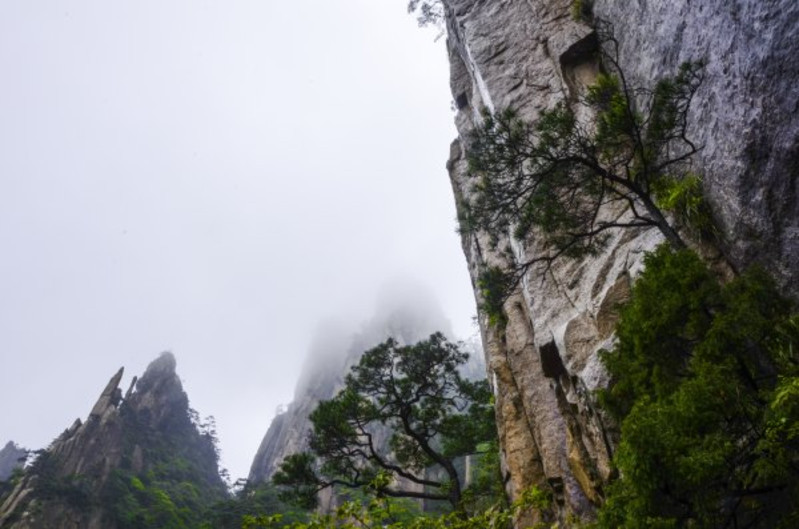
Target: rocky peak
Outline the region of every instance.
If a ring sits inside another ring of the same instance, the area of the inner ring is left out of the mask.
[[[114,529],[117,525],[115,506],[107,501],[108,496],[119,493],[121,476],[145,475],[148,471],[168,472],[174,461],[188,462],[195,479],[193,485],[213,498],[224,497],[225,488],[218,471],[216,451],[212,437],[198,431],[191,418],[188,398],[176,373],[176,361],[172,353],[164,353],[149,365],[142,377],[134,380],[124,399],[119,385],[124,372],[121,368],[109,380],[85,422],[78,420],[52,443],[48,449],[41,452],[23,480],[0,507],[0,526],[21,529],[40,527],[70,527]]]
[[[126,405],[151,427],[157,429],[168,426],[176,421],[186,423],[180,419],[186,417],[189,406],[188,398],[176,372],[176,361],[174,355],[169,352],[163,352],[159,357],[150,363],[144,373],[135,384],[134,390],[126,401]]]
[[[0,451],[0,481],[5,481],[11,476],[14,470],[23,466],[28,456],[28,451],[10,440]]]
[[[122,398],[121,391],[118,387],[124,372],[124,368],[120,368],[118,371],[109,381],[89,415],[89,418],[101,418],[110,410],[114,410],[119,404]]]

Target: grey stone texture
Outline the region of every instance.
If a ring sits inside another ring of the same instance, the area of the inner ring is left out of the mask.
[[[790,294],[799,295],[799,202],[795,199],[799,165],[799,4],[793,0],[624,1],[596,0],[595,15],[613,24],[624,72],[635,85],[651,87],[659,78],[674,74],[682,61],[706,60],[705,77],[692,106],[690,136],[703,147],[692,168],[704,177],[704,190],[723,235],[721,247],[727,262],[739,270],[755,262],[769,269]],[[618,305],[628,298],[632,281],[641,270],[643,255],[663,241],[658,231],[627,231],[615,233],[600,255],[578,261],[562,260],[544,277],[537,271],[530,272],[504,306],[508,324],[503,328],[489,325],[485,313],[479,317],[490,376],[496,396],[498,422],[507,487],[513,497],[531,485],[551,491],[555,500],[551,513],[528,512],[519,518],[519,526],[541,520],[591,519],[602,500],[603,485],[611,478],[611,462],[617,431],[595,403],[594,391],[608,382],[597,352],[612,345]],[[593,28],[571,17],[571,0],[445,0],[452,93],[458,108],[455,120],[460,136],[452,143],[448,168],[457,205],[473,191],[465,154],[470,131],[480,122],[482,109],[493,111],[513,106],[529,121],[561,101],[572,105],[597,75],[599,65],[586,46]],[[474,286],[485,267],[506,264],[506,257],[493,250],[486,233],[464,234],[461,240]],[[541,249],[535,235],[521,243],[506,236],[499,246],[512,245],[515,261],[527,260]],[[624,209],[603,212],[609,216],[626,215]]]

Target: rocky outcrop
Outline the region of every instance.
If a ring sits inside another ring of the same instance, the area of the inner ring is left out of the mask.
[[[0,527],[19,529],[50,527],[68,528],[111,529],[118,527],[117,508],[118,478],[123,475],[141,475],[176,458],[192,462],[193,475],[185,474],[184,479],[194,478],[193,486],[202,494],[209,493],[211,497],[224,498],[226,488],[219,476],[215,448],[212,438],[199,432],[192,420],[187,396],[175,371],[176,363],[171,353],[164,353],[152,363],[123,400],[119,386],[124,371],[120,369],[108,382],[84,423],[79,418],[45,450],[40,452],[21,482],[0,507]]]
[[[27,458],[28,454],[27,450],[16,445],[16,443],[9,441],[0,451],[0,481],[5,481],[11,476],[14,470],[23,466]]]
[[[695,159],[696,170],[704,176],[705,191],[723,235],[723,249],[728,260],[739,269],[757,261],[765,266],[794,294],[799,294],[799,201],[795,200],[799,157],[799,42],[793,37],[799,24],[799,4],[790,0],[761,1],[658,2],[596,0],[594,14],[613,23],[625,74],[642,86],[650,86],[661,76],[672,74],[683,60],[706,60],[705,79],[694,100],[689,134],[705,147]],[[507,325],[491,327],[485,314],[479,316],[490,376],[496,392],[497,413],[508,491],[514,496],[532,484],[551,492],[555,500],[552,513],[529,513],[524,522],[550,517],[564,521],[570,515],[589,520],[602,500],[603,486],[611,476],[614,430],[594,404],[593,392],[608,382],[596,352],[611,343],[618,305],[626,299],[645,253],[663,240],[657,231],[627,231],[614,234],[603,251],[587,260],[559,262],[545,277],[533,270],[504,305]],[[465,152],[469,133],[480,120],[481,111],[514,107],[529,121],[559,103],[573,104],[598,73],[592,28],[571,18],[571,0],[445,0],[452,91],[460,136],[452,145],[448,166],[457,204],[472,193]],[[505,264],[506,255],[495,252],[487,234],[463,234],[463,246],[474,285],[485,267]],[[534,236],[522,244],[505,237],[498,247],[512,246],[515,260],[525,261],[541,250]],[[624,215],[621,209],[606,214]]]

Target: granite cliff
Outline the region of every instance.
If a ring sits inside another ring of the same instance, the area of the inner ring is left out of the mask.
[[[124,397],[119,385],[123,375],[122,368],[111,378],[84,422],[78,419],[45,450],[40,451],[20,482],[0,507],[0,527],[17,529],[54,527],[65,528],[91,528],[146,527],[136,508],[137,494],[146,495],[145,485],[157,482],[161,491],[168,494],[169,480],[190,482],[200,502],[226,498],[226,488],[218,473],[216,448],[210,435],[199,431],[192,417],[188,399],[175,370],[175,358],[169,353],[164,353],[151,363],[140,379],[134,378]],[[180,472],[181,476],[161,476],[163,472]],[[154,514],[159,508],[151,505]],[[160,521],[147,519],[157,525]]]
[[[722,234],[720,248],[727,261],[738,270],[757,262],[766,268],[796,297],[799,266],[799,203],[795,198],[799,163],[799,42],[793,37],[799,24],[799,5],[789,0],[766,2],[755,0],[691,2],[687,0],[663,2],[596,0],[593,4],[594,16],[611,23],[620,45],[620,63],[627,76],[642,87],[673,73],[683,61],[705,60],[705,78],[692,105],[689,133],[703,148],[693,163],[704,179],[704,192]],[[655,230],[615,232],[608,244],[597,256],[577,261],[562,260],[545,279],[531,271],[503,305],[507,326],[490,326],[486,313],[479,316],[490,377],[494,387],[507,490],[514,496],[533,484],[552,493],[557,518],[591,518],[603,496],[603,488],[613,472],[610,464],[615,444],[613,428],[595,404],[594,391],[608,382],[596,352],[612,343],[618,304],[628,298],[631,282],[642,267],[642,255],[663,241]],[[472,193],[465,152],[470,132],[480,123],[482,109],[493,111],[513,107],[529,121],[559,103],[573,104],[599,72],[592,26],[572,18],[570,0],[444,0],[452,88],[459,138],[452,144],[448,166],[457,204]],[[505,256],[493,251],[487,233],[465,234],[462,243],[474,285],[486,267],[505,264]],[[499,246],[510,244],[519,263],[535,255],[541,248],[534,236],[521,244],[506,237]]]

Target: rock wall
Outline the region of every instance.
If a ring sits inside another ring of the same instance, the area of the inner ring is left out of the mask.
[[[799,295],[799,282],[795,281],[799,265],[799,201],[796,193],[799,170],[799,44],[795,36],[799,25],[799,3],[791,0],[720,0],[652,2],[641,0],[627,2],[597,1],[594,13],[614,24],[623,51],[622,64],[635,80],[655,79],[674,71],[684,61],[702,59],[706,61],[706,77],[692,109],[689,132],[703,147],[696,164],[704,176],[706,192],[725,237],[725,254],[739,269],[755,262],[767,267],[794,296]]]
[[[78,419],[39,455],[20,483],[0,507],[0,527],[18,529],[50,528],[113,529],[118,526],[113,514],[115,506],[107,494],[115,471],[122,470],[141,475],[158,463],[154,455],[172,447],[183,457],[196,463],[201,470],[200,482],[192,484],[201,492],[212,491],[217,500],[225,497],[226,489],[219,475],[214,443],[199,432],[191,420],[188,398],[175,371],[175,358],[169,353],[164,353],[151,363],[141,379],[134,378],[124,398],[119,386],[124,372],[122,368],[112,377],[101,394],[85,422]]]
[[[690,135],[704,148],[695,161],[697,171],[704,176],[705,191],[724,236],[723,249],[728,260],[739,269],[755,262],[765,265],[793,295],[799,294],[799,236],[799,203],[796,199],[799,147],[799,41],[793,37],[799,25],[799,5],[792,0],[674,1],[665,2],[596,0],[593,12],[614,25],[625,73],[640,85],[651,86],[661,76],[673,74],[681,61],[706,59],[706,76],[692,107]],[[526,513],[522,524],[543,519],[591,518],[602,500],[603,486],[612,475],[611,462],[616,435],[613,426],[595,405],[593,392],[608,382],[596,352],[612,342],[618,304],[628,297],[632,280],[640,270],[643,255],[662,241],[659,232],[626,230],[615,234],[600,255],[580,261],[561,260],[546,276],[531,271],[503,307],[508,320],[504,328],[489,325],[487,315],[480,315],[484,346],[494,388],[507,487],[513,497],[532,484],[551,492],[555,500],[552,513]],[[480,120],[481,111],[514,107],[528,120],[560,102],[573,103],[596,76],[599,67],[590,49],[592,27],[571,19],[571,0],[444,0],[453,93],[459,137],[452,143],[448,167],[457,204],[472,192],[465,153],[469,133]],[[494,252],[486,234],[464,235],[462,242],[473,283],[487,266],[506,264],[504,256]],[[539,250],[535,236],[521,245],[507,237],[498,246],[512,245],[517,261],[527,260]]]

